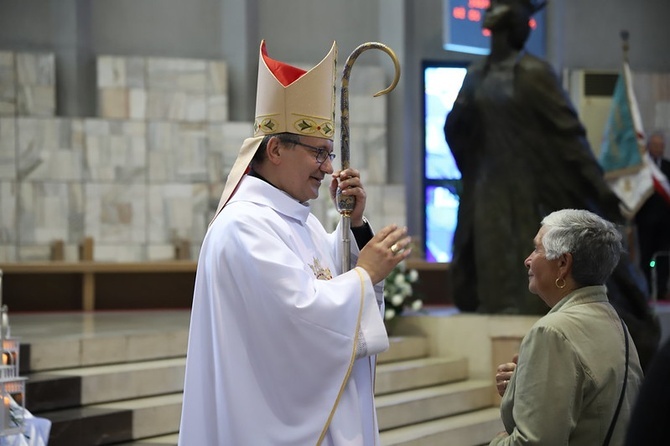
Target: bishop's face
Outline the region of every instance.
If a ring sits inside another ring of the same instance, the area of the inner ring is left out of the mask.
[[[283,150],[282,154],[286,159],[283,165],[281,187],[287,193],[299,201],[304,202],[318,197],[320,187],[326,175],[333,173],[333,167],[329,155],[321,163],[316,158],[324,156],[320,151],[325,150],[328,155],[333,151],[333,142],[327,139],[312,137],[300,136],[295,144],[290,143],[285,146],[287,150]]]

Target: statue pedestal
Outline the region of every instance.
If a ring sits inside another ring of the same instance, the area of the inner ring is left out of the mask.
[[[412,315],[408,314],[398,318],[394,330],[395,336],[412,335],[420,335],[429,338],[430,356],[445,356],[454,355],[466,357],[469,365],[469,376],[474,379],[490,380],[493,385],[495,378],[495,370],[499,363],[511,361],[513,354],[516,353],[523,337],[540,316],[483,315],[479,314],[460,313],[455,309],[427,309],[426,314]]]

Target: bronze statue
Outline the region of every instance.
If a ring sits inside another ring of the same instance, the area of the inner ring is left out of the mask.
[[[470,312],[509,314],[544,314],[549,308],[528,291],[527,272],[523,262],[533,249],[531,242],[542,218],[553,211],[566,208],[587,209],[611,221],[623,223],[618,199],[604,180],[602,171],[589,146],[584,128],[552,67],[545,61],[525,51],[524,47],[530,32],[529,19],[546,4],[530,0],[492,0],[485,14],[483,27],[491,31],[491,51],[489,56],[471,65],[458,96],[445,124],[445,136],[461,174],[463,184],[453,248],[453,260],[451,266],[452,297],[460,310]],[[647,304],[644,278],[625,255],[607,284],[610,298],[638,339],[640,356],[649,356],[658,343],[659,327]]]

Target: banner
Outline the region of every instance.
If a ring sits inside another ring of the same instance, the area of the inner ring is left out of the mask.
[[[616,84],[609,116],[606,125],[600,153],[599,162],[605,172],[605,176],[613,190],[625,206],[624,212],[630,219],[636,213],[649,196],[653,195],[654,185],[649,164],[645,162],[644,151],[645,139],[641,117],[632,86],[632,76],[628,63],[625,62]]]

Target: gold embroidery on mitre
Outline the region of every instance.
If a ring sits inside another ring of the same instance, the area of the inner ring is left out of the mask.
[[[319,260],[315,256],[313,260],[314,264],[308,264],[312,270],[317,280],[329,280],[333,277],[331,272],[329,268],[325,267],[325,268],[321,265]]]
[[[260,134],[271,134],[276,133],[279,126],[279,121],[272,117],[265,115],[267,116],[259,116],[255,118],[254,125],[254,135],[257,136]]]
[[[322,118],[310,117],[304,116],[294,122],[294,129],[301,134],[310,135],[318,132],[318,133],[327,138],[332,138],[334,135],[334,126],[332,120]]]

